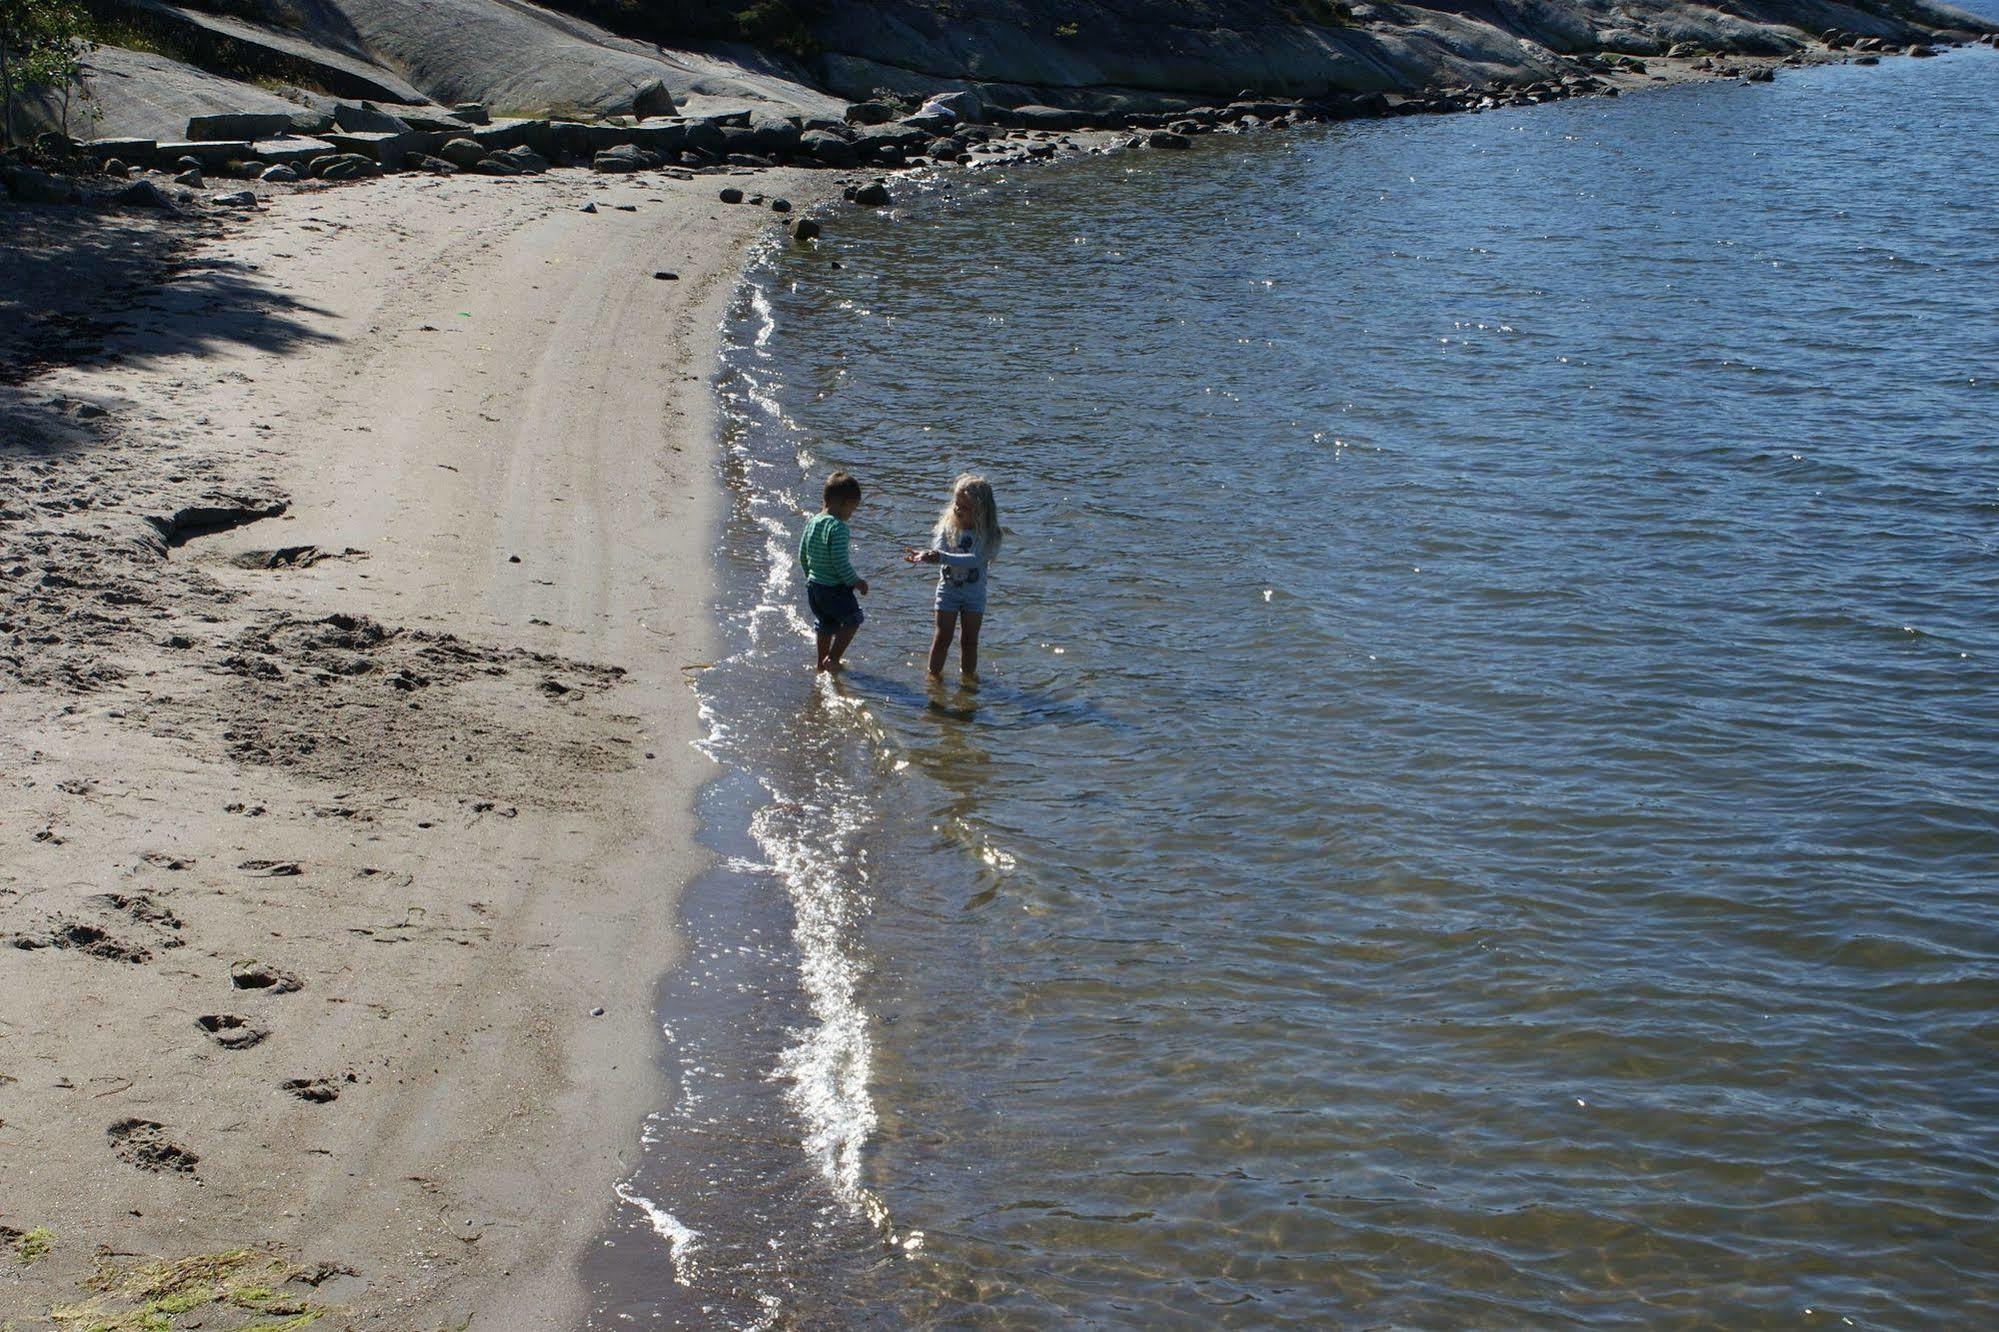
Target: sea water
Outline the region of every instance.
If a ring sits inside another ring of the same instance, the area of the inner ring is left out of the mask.
[[[1353,124],[949,179],[772,256],[743,295],[726,376],[725,656],[698,679],[723,777],[702,810],[723,863],[687,896],[689,951],[660,998],[676,1102],[652,1118],[621,1220],[590,1265],[600,1327],[1975,1327],[1999,1322],[1999,144],[1999,56],[1984,50],[1480,115]],[[1005,525],[977,683],[924,679],[934,571],[902,564],[965,469],[993,479]],[[853,533],[869,617],[839,681],[814,676],[793,543],[833,467],[867,487]]]

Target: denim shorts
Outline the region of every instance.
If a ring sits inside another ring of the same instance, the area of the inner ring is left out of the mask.
[[[983,578],[976,581],[961,583],[940,578],[936,591],[935,610],[939,612],[983,614],[986,608],[987,584]]]
[[[824,585],[809,580],[806,585],[808,603],[814,619],[816,633],[830,635],[843,629],[861,626],[865,617],[853,587],[846,585]]]

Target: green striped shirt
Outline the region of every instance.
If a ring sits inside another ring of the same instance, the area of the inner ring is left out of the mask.
[[[830,513],[821,511],[807,523],[799,543],[798,558],[806,572],[809,581],[825,586],[847,586],[861,581],[849,559],[849,529],[847,523]]]

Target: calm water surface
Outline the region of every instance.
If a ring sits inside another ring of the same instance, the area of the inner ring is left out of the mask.
[[[627,1217],[592,1266],[600,1327],[1973,1327],[1999,1322],[1999,220],[1999,57],[1983,51],[1528,111],[1348,126],[966,181],[882,215],[840,217],[819,250],[776,258],[742,308],[730,374],[729,659],[702,678],[727,778],[708,794],[710,832],[732,860],[689,899],[693,957],[662,995],[680,1102],[655,1118]],[[994,582],[980,686],[924,685],[928,579],[894,561],[965,467],[993,476],[1010,537]],[[871,614],[844,684],[814,682],[789,550],[825,470],[838,465],[870,487],[855,529]]]

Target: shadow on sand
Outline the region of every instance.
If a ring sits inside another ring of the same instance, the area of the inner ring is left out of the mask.
[[[199,242],[221,235],[226,225],[212,216],[162,216],[90,206],[24,206],[0,203],[0,386],[20,386],[51,370],[97,360],[131,364],[234,346],[273,351],[329,339],[301,321],[317,310],[275,290],[268,278],[239,261],[195,255]]]

